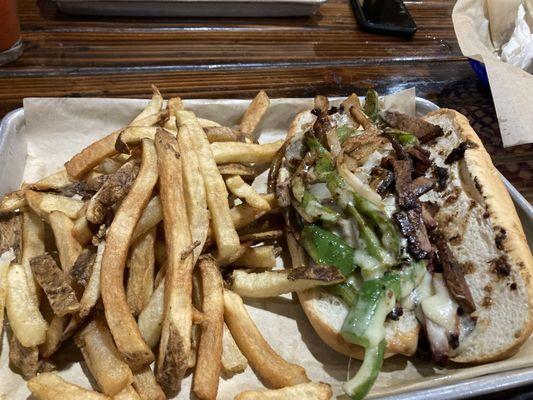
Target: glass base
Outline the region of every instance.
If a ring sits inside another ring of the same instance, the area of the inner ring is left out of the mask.
[[[22,53],[23,49],[22,41],[19,39],[10,49],[0,52],[0,65],[3,65],[14,61],[19,58]]]

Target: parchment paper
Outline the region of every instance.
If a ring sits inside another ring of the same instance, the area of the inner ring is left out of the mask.
[[[504,147],[506,147],[533,142],[533,108],[531,102],[533,98],[533,75],[500,60],[496,55],[499,49],[494,46],[490,33],[487,0],[458,0],[454,7],[452,17],[455,31],[462,53],[466,56],[484,63],[487,71]],[[501,16],[502,20],[498,20],[498,27],[494,28],[495,42],[501,45],[503,40],[507,37],[505,33],[508,29],[509,21],[513,21],[516,14],[517,0],[499,0],[491,2],[491,21],[495,20],[496,15]]]
[[[57,170],[71,156],[85,146],[126,124],[142,109],[146,102],[142,100],[108,99],[41,99],[25,99],[26,129],[21,132],[21,139],[28,142],[28,155],[24,177],[26,181],[32,181]],[[259,329],[274,349],[288,361],[304,366],[310,379],[330,383],[336,395],[342,395],[341,383],[358,370],[360,362],[338,354],[325,345],[317,336],[304,315],[297,301],[289,295],[271,299],[247,301],[247,308]],[[481,366],[443,369],[419,360],[396,357],[386,360],[370,397],[436,386],[486,374],[533,365],[533,345],[529,341],[516,356],[506,361]],[[285,131],[293,117],[300,111],[312,107],[312,99],[275,99],[258,129],[260,142],[267,142],[284,137]],[[248,101],[240,100],[194,100],[185,102],[186,107],[196,112],[198,116],[215,120],[226,125],[237,125]],[[5,395],[7,399],[26,399],[29,394],[23,379],[8,368],[8,341],[4,334],[0,365],[0,395]],[[219,399],[231,399],[240,391],[264,387],[249,367],[246,371],[229,379],[220,378]],[[85,387],[96,387],[84,365],[77,362],[68,364],[59,374],[67,380]],[[388,106],[414,115],[414,90],[409,90],[385,99]],[[178,399],[190,399],[190,375],[185,380]],[[256,185],[264,190],[265,176]],[[66,358],[73,357],[67,351]]]

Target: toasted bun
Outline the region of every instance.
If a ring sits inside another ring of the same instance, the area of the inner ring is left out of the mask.
[[[445,135],[426,147],[432,154],[432,159],[438,166],[443,166],[443,161],[450,151],[466,139],[478,144],[477,148],[468,149],[463,160],[453,163],[450,167],[450,183],[445,191],[438,193],[432,190],[421,199],[439,203],[440,209],[436,216],[440,229],[445,235],[455,256],[465,267],[465,276],[476,305],[477,324],[473,332],[466,337],[454,354],[452,360],[461,363],[477,363],[493,361],[511,356],[530,335],[533,328],[533,290],[531,284],[531,277],[533,273],[533,260],[520,223],[511,199],[480,140],[464,116],[454,110],[442,109],[426,115],[426,120],[443,128]],[[313,327],[322,340],[337,352],[357,358],[363,357],[363,349],[342,339],[340,329],[349,309],[343,302],[319,288],[298,293],[303,309]],[[405,312],[399,321],[386,321],[387,354],[399,354],[412,355],[416,350],[419,326],[413,312]],[[309,114],[301,113],[293,123],[293,129],[306,127],[309,123]],[[504,257],[506,268],[498,270],[495,261]]]

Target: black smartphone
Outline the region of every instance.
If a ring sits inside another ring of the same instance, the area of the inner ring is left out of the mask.
[[[375,33],[405,37],[410,37],[415,33],[417,29],[416,25],[409,12],[402,0],[349,0],[354,10],[357,22],[361,30]]]

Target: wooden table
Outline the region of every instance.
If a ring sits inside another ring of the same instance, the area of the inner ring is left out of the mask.
[[[383,94],[415,85],[418,95],[432,100],[442,107],[454,107],[467,115],[484,142],[497,168],[533,203],[533,146],[520,146],[509,149],[502,148],[490,92],[480,84],[457,45],[450,16],[454,2],[449,0],[408,1],[408,6],[419,28],[413,41],[363,33],[357,30],[354,17],[347,0],[329,0],[314,17],[291,19],[146,19],[79,17],[62,15],[50,0],[18,0],[24,44],[24,54],[17,62],[0,68],[0,116],[22,104],[22,98],[30,96],[74,96],[149,97],[151,83],[157,84],[165,96],[179,95],[183,97],[250,98],[262,87],[273,97],[287,96],[344,95],[355,91],[361,94],[372,86]]]

